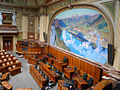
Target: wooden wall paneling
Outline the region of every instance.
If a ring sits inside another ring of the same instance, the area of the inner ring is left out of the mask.
[[[89,63],[87,62],[85,62],[85,66],[84,70],[88,75],[89,73],[88,74],[89,69]]]
[[[81,68],[81,61],[82,60],[78,59],[79,62],[78,67],[79,72]]]
[[[79,70],[80,66],[80,62],[78,61],[81,61],[77,58],[76,57],[77,64],[76,62],[77,72]]]
[[[92,70],[92,66],[93,65],[89,64],[89,68],[88,72],[92,77],[93,75],[92,72],[93,74]]]
[[[84,72],[84,63],[85,62],[81,61],[81,71]]]

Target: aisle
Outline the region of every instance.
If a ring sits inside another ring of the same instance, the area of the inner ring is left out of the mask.
[[[14,76],[10,76],[10,78],[9,83],[13,86],[13,90],[15,90],[17,88],[33,88],[33,90],[40,90],[39,86],[38,85],[30,74],[29,71],[29,64],[26,62],[28,61],[23,58],[19,58],[19,57],[16,53],[12,52],[13,55],[17,58],[18,58],[19,61],[22,62],[22,70],[21,68],[22,72]]]

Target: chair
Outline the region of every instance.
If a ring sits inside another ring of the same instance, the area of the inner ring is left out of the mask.
[[[58,72],[58,73],[60,76],[61,79],[63,72]]]
[[[49,57],[53,57],[51,53],[49,56]]]
[[[48,84],[49,80],[49,76],[47,76],[46,81]]]
[[[44,77],[47,75],[44,73],[43,76]]]
[[[48,56],[50,55],[48,51],[47,57]]]
[[[86,80],[87,80],[87,76],[89,76],[85,73],[84,72],[83,79]]]
[[[88,81],[88,87],[92,86],[93,84],[93,78],[90,78]]]
[[[42,76],[43,72],[42,70],[40,74],[41,74]]]
[[[35,66],[36,70],[38,66],[36,63]]]
[[[78,71],[77,70],[77,67],[74,67],[74,72]]]
[[[12,67],[15,68],[17,66],[13,65]]]
[[[63,63],[66,63],[67,57],[66,59],[66,55],[63,59]]]
[[[20,61],[16,60],[16,64],[17,63]]]
[[[39,70],[39,74],[41,70],[41,69],[40,67]]]
[[[45,62],[45,58],[44,56],[42,61]]]

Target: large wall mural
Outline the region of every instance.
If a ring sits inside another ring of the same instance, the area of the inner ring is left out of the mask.
[[[109,33],[109,31],[108,26],[103,16],[98,12],[94,10],[90,9],[84,9],[80,8],[82,9],[74,9],[68,10],[58,14],[53,20],[51,27],[51,31],[50,44],[62,48],[71,52],[79,55],[94,61],[98,62],[102,64],[104,64],[107,62],[108,52]]]

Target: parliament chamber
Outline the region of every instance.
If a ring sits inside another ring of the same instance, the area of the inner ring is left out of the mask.
[[[120,0],[0,0],[0,90],[120,90],[120,28]]]

